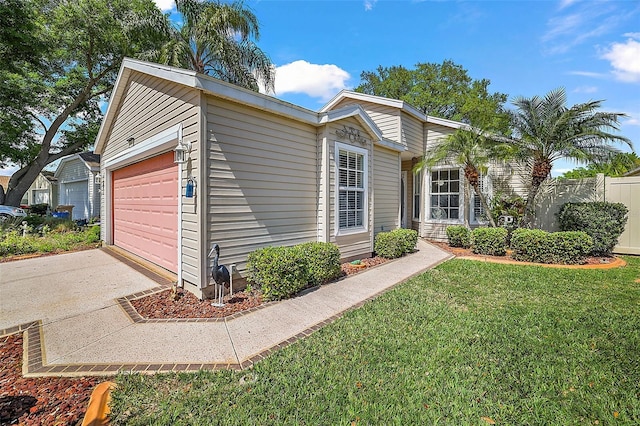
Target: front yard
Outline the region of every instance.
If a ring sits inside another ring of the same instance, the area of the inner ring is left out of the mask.
[[[112,424],[278,424],[601,424],[639,424],[640,415],[640,258],[628,257],[626,267],[607,270],[574,270],[494,264],[467,260],[452,260],[402,285],[308,337],[277,352],[245,372],[224,371],[149,376],[136,374],[119,376],[112,404]]]

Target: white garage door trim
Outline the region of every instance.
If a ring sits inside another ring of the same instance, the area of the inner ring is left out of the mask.
[[[112,201],[113,197],[112,190],[112,170],[120,168],[173,149],[177,145],[178,141],[182,142],[183,134],[182,124],[180,123],[169,128],[149,138],[137,143],[116,155],[103,161],[101,165],[104,171],[104,181],[105,207],[106,217],[104,221],[105,233],[105,242],[109,245],[113,245]],[[183,164],[178,164],[178,197],[178,250],[177,248],[178,264],[177,273],[179,286],[183,285],[182,276],[183,263],[182,260],[182,228],[181,224],[182,216],[182,184]]]

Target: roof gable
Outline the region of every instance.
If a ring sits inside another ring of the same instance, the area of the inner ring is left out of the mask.
[[[59,163],[53,176],[56,180],[60,175],[67,164],[77,161],[81,161],[89,171],[99,171],[100,162],[100,155],[96,154],[92,152],[82,152],[84,153],[73,154],[65,157],[61,159]]]

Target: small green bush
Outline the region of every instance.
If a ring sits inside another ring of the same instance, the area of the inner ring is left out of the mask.
[[[403,250],[404,254],[412,253],[415,249],[417,244],[418,235],[417,231],[410,229],[399,228],[389,232],[400,240]]]
[[[44,223],[44,219],[42,216],[34,215],[29,215],[25,217],[24,216],[23,221],[26,221],[28,225],[34,228],[35,228]]]
[[[340,250],[334,243],[312,242],[299,244],[296,248],[301,251],[307,265],[309,277],[309,283],[312,285],[319,285],[330,281],[341,275]]]
[[[568,203],[564,204],[557,215],[561,231],[585,231],[593,240],[594,245],[592,252],[593,255],[611,255],[612,251],[624,229],[627,221],[628,208],[623,203],[597,202],[584,202],[582,203]]]
[[[448,239],[448,243],[450,247],[458,247],[467,248],[471,247],[472,242],[472,238],[471,231],[463,225],[454,225],[446,227],[446,234]]]
[[[32,215],[44,216],[47,212],[49,208],[49,205],[45,203],[40,203],[42,204],[34,204],[30,206],[29,210]]]
[[[413,251],[417,243],[417,233],[415,230],[403,229],[396,229],[391,231],[377,233],[374,244],[374,250],[377,255],[389,259],[395,259]]]
[[[247,263],[247,277],[250,282],[259,285],[265,300],[279,300],[290,297],[306,287],[309,282],[309,275],[307,261],[303,252],[298,247],[266,247],[249,253]]]
[[[472,231],[473,249],[473,253],[497,256],[502,256],[506,255],[507,238],[508,234],[507,230],[503,228],[477,228]]]
[[[578,231],[570,231],[549,233],[542,230],[525,229],[521,228],[514,231],[511,237],[511,247],[513,251],[512,256],[516,260],[550,264],[582,264],[593,249],[593,241],[591,237],[584,232]]]

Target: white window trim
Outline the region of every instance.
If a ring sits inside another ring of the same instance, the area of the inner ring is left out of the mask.
[[[412,206],[412,221],[420,221],[420,216],[422,212],[422,208],[424,203],[422,202],[424,194],[424,171],[420,170],[422,171],[417,171],[413,173]],[[416,190],[416,176],[420,177],[420,183],[421,187],[417,193]],[[415,216],[416,196],[419,196],[418,205],[419,209],[418,216]]]
[[[369,212],[368,181],[369,166],[368,157],[368,150],[339,142],[335,142],[334,153],[334,178],[335,182],[334,186],[335,190],[334,203],[334,214],[335,230],[334,235],[339,236],[350,235],[368,232],[369,224],[369,220],[368,216]],[[339,219],[339,195],[340,191],[339,178],[339,150],[348,151],[363,155],[364,162],[363,185],[364,200],[363,201],[364,206],[363,219],[363,226],[359,227],[341,229]]]
[[[423,193],[426,199],[425,222],[432,223],[459,224],[464,223],[464,211],[463,200],[465,199],[464,186],[464,175],[463,169],[453,166],[439,166],[431,168],[428,172],[427,185],[423,185],[424,188]],[[460,196],[459,201],[459,215],[458,219],[435,219],[431,218],[431,185],[432,181],[431,176],[433,171],[448,170],[454,170],[459,169],[459,192]]]

